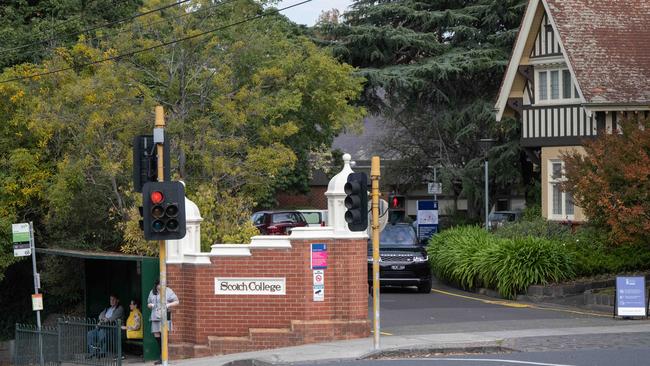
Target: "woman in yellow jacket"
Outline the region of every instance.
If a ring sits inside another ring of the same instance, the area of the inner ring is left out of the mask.
[[[138,300],[131,300],[129,307],[130,309],[130,313],[125,326],[122,326],[122,329],[126,330],[127,339],[143,339],[143,327],[142,316],[141,312],[138,307]]]

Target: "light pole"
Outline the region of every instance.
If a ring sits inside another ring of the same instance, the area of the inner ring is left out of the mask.
[[[488,166],[488,152],[490,148],[496,141],[496,139],[486,138],[478,140],[484,154],[484,160],[485,182],[485,229],[489,231],[489,223],[488,219],[489,213],[489,189]]]

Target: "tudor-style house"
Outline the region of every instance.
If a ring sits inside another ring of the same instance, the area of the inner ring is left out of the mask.
[[[561,153],[572,148],[583,153],[582,141],[618,130],[616,125],[624,118],[647,116],[650,109],[650,0],[530,0],[526,10],[496,104],[496,118],[498,122],[505,116],[515,117],[521,125],[521,145],[531,160],[540,166],[542,187],[542,215],[550,220],[583,222],[585,218],[580,208],[574,205],[570,192],[563,192],[558,183],[564,179]]]

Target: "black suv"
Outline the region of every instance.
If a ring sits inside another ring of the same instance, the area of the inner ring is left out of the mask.
[[[380,285],[385,286],[417,286],[419,293],[431,293],[432,282],[431,271],[425,246],[418,244],[417,236],[412,226],[405,223],[396,224],[388,224],[380,234]],[[372,254],[372,241],[368,243],[368,281],[371,288],[373,283],[372,272],[373,259]]]

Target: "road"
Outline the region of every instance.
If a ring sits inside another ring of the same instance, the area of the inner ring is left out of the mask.
[[[440,284],[435,284],[431,294],[420,294],[414,289],[385,288],[380,295],[380,322],[382,333],[398,335],[438,333],[460,331],[484,331],[528,328],[567,327],[598,325],[621,324],[619,320],[613,320],[610,315],[566,307],[525,304],[492,298],[451,288]],[[372,298],[369,297],[369,318],[372,319]]]
[[[317,366],[432,366],[526,366],[531,365],[542,366],[647,366],[650,362],[650,348],[618,348],[616,349],[595,349],[583,350],[512,353],[492,355],[467,355],[443,356],[434,358],[420,359],[385,360],[356,360],[352,361],[320,362]],[[302,366],[313,365],[313,363],[296,363],[292,366]]]

